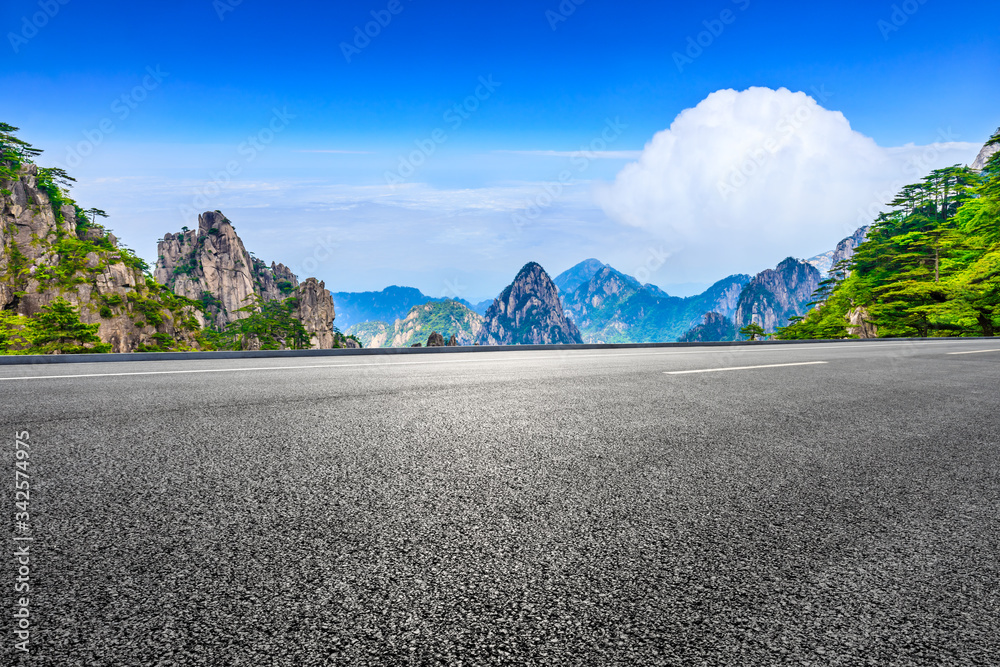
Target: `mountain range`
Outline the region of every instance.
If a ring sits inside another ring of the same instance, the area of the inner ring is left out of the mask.
[[[393,285],[379,291],[353,292],[334,292],[332,296],[337,306],[338,319],[337,323],[339,328],[345,330],[357,324],[374,321],[390,323],[407,316],[414,306],[435,302],[455,301],[483,316],[494,300],[488,300],[475,304],[460,298],[432,297],[424,294],[417,288]]]
[[[199,214],[196,228],[165,234],[158,242],[158,259],[153,270],[97,221],[104,211],[82,209],[65,193],[70,177],[60,169],[40,168],[30,159],[40,152],[10,134],[15,129],[3,124],[0,143],[0,352],[57,351],[58,341],[70,339],[72,350],[125,352],[145,350],[327,348],[351,346],[396,347],[444,339],[460,345],[506,345],[730,340],[739,337],[739,329],[753,323],[771,333],[805,317],[823,335],[876,330],[862,326],[876,303],[854,308],[854,293],[838,288],[850,274],[843,263],[873,244],[886,243],[890,221],[904,231],[914,222],[917,209],[882,215],[873,228],[861,227],[828,251],[805,260],[790,258],[753,276],[738,273],[722,279],[700,294],[681,299],[591,257],[552,278],[537,262],[528,262],[496,298],[475,304],[460,299],[432,298],[411,287],[391,286],[377,292],[330,292],[316,277],[300,281],[284,264],[263,262],[246,250],[231,221],[220,210]],[[936,171],[923,185],[910,186],[910,195],[941,186],[949,204],[936,213],[944,230],[958,238],[948,222],[961,203],[978,201],[970,183],[981,174],[992,179],[999,139],[995,138],[981,152],[975,167]],[[933,251],[893,255],[901,262],[915,256],[919,271],[938,277],[938,246]],[[828,315],[812,317],[813,309],[835,290],[839,299]],[[943,330],[968,329],[964,320],[933,325]],[[911,329],[926,335],[930,325],[915,315]],[[963,278],[976,289],[983,279],[971,273]],[[918,238],[893,231],[904,243],[917,243]],[[903,294],[890,284],[885,294]],[[54,321],[64,329],[46,330]],[[346,338],[334,323],[348,329]]]

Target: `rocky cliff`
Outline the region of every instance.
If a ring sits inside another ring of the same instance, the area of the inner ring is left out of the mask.
[[[836,266],[841,261],[848,260],[852,258],[856,249],[866,240],[869,226],[863,226],[856,230],[852,236],[846,238],[839,242],[832,256],[832,266]]]
[[[332,349],[339,346],[344,346],[344,341],[333,330],[333,324],[336,314],[333,300],[331,294],[325,287],[325,283],[314,278],[310,277],[294,289],[293,294],[295,301],[293,316],[300,321],[311,337],[312,347],[316,349]],[[296,277],[287,272],[287,276],[293,281]]]
[[[157,282],[188,298],[204,302],[216,325],[221,328],[230,322],[246,315],[238,310],[251,305],[255,295],[266,301],[284,299],[291,295],[299,284],[296,278],[284,265],[272,263],[270,267],[247,252],[232,223],[219,211],[201,213],[198,222],[198,228],[165,235],[158,243],[158,259],[153,276]]]
[[[497,298],[484,316],[484,327],[478,338],[478,343],[486,345],[564,344],[583,343],[582,337],[576,325],[566,317],[557,287],[539,264],[531,262],[523,267],[513,281]]]
[[[60,297],[78,308],[81,322],[99,325],[97,336],[115,352],[130,352],[138,350],[191,349],[197,346],[195,336],[202,323],[200,310],[190,301],[176,296],[144,275],[145,263],[126,248],[121,248],[113,234],[88,220],[81,210],[53,183],[51,172],[31,163],[13,164],[13,177],[0,182],[0,309],[30,318]]]
[[[483,330],[483,318],[461,303],[449,300],[441,302],[431,302],[412,307],[406,317],[396,320],[392,325],[382,322],[364,322],[351,327],[346,333],[357,336],[366,348],[381,347],[408,347],[416,343],[424,343],[432,333],[438,333],[445,341],[454,336],[457,345],[473,345],[479,338]]]
[[[810,264],[820,272],[821,276],[826,277],[826,275],[839,261],[850,259],[853,255],[855,249],[866,239],[869,226],[863,226],[858,229],[850,236],[840,241],[834,250],[830,250],[810,258],[804,261]]]
[[[985,167],[989,159],[1000,150],[1000,141],[993,142],[991,141],[984,146],[971,166],[972,169],[981,170]],[[996,138],[1000,133],[1000,127],[994,135]]]
[[[758,323],[769,333],[773,333],[778,327],[787,325],[790,317],[803,315],[809,310],[807,306],[820,281],[820,272],[807,262],[788,257],[774,269],[768,269],[756,275],[741,292],[734,319],[737,328],[741,328],[752,322]]]
[[[218,210],[199,214],[198,228],[165,235],[158,243],[158,259],[154,274],[155,280],[180,295],[201,302],[212,319],[212,324],[219,329],[249,314],[241,309],[254,308],[255,301],[282,301],[293,297],[293,316],[301,322],[312,338],[312,348],[329,349],[338,346],[338,339],[333,328],[335,309],[332,296],[322,282],[310,277],[300,285],[295,275],[285,265],[272,262],[270,266],[247,251],[230,220]]]

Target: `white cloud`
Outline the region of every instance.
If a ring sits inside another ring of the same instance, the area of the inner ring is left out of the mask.
[[[653,136],[638,161],[625,166],[613,183],[596,185],[595,198],[609,216],[620,222],[649,230],[666,239],[674,251],[668,267],[674,281],[711,279],[725,272],[756,271],[789,255],[806,257],[834,246],[838,240],[869,220],[901,186],[918,180],[933,168],[972,161],[979,146],[955,141],[943,130],[941,143],[930,146],[879,147],[873,139],[853,130],[843,114],[823,108],[811,96],[783,89],[753,88],[744,91],[720,90],[676,117],[670,128]]]

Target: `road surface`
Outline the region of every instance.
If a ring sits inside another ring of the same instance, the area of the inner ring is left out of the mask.
[[[17,619],[6,613],[0,663],[42,665],[691,665],[807,664],[814,665],[974,665],[1000,662],[1000,343],[980,340],[675,349],[486,352],[482,354],[0,366],[0,416],[8,516],[27,508],[30,521],[10,525],[8,554],[30,539],[29,575],[8,556],[2,600],[5,610],[21,610],[14,588],[20,572],[30,585],[28,658],[15,647]],[[30,505],[16,508],[13,483],[19,462],[30,483]]]

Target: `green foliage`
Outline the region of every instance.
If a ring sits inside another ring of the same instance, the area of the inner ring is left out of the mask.
[[[292,298],[281,301],[264,301],[255,295],[250,298],[250,303],[237,311],[247,316],[229,323],[224,331],[207,333],[202,339],[216,349],[246,350],[256,342],[265,350],[290,349],[306,349],[310,347],[311,337],[300,321],[293,316],[295,306]]]
[[[118,256],[121,262],[130,268],[144,274],[149,274],[150,267],[148,263],[137,255],[133,250],[123,245],[119,245],[118,250]]]
[[[99,324],[85,324],[81,322],[77,309],[64,299],[59,298],[43,308],[39,314],[29,320],[24,330],[25,336],[30,343],[29,352],[40,354],[62,353],[67,354],[102,352],[109,352],[111,348],[110,344],[102,343],[97,334]]]
[[[6,354],[17,353],[25,353],[30,346],[30,342],[26,336],[26,330],[29,320],[10,311],[0,310],[0,353]]]
[[[27,162],[31,162],[33,158],[41,154],[41,150],[35,148],[28,143],[20,139],[14,134],[19,128],[0,121],[0,181],[7,181],[16,178],[21,165]],[[5,190],[3,194],[9,194],[10,190]]]
[[[762,326],[755,322],[751,322],[751,323],[743,327],[739,330],[739,334],[745,337],[748,337],[750,341],[754,341],[760,338],[766,338],[767,335]]]
[[[203,310],[207,313],[221,311],[223,307],[222,301],[212,294],[212,292],[206,290],[201,293],[199,302]]]
[[[867,240],[857,248],[849,265],[817,292],[813,299],[821,304],[804,319],[779,330],[780,338],[847,338],[847,317],[852,309],[864,306],[880,337],[994,336],[1000,326],[1000,153],[993,156],[981,174],[959,165],[934,171],[919,183],[905,186],[893,202],[894,209],[880,215],[869,231]]]

